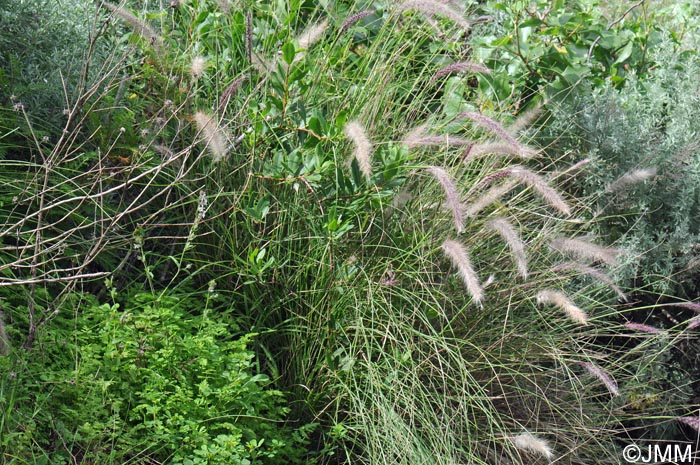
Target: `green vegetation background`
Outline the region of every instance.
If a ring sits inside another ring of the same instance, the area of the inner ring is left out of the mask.
[[[416,464],[621,463],[621,448],[631,441],[697,441],[700,367],[697,358],[700,168],[698,146],[698,8],[691,2],[515,1],[511,2],[439,1],[199,1],[96,3],[49,0],[0,1],[0,430],[2,464],[225,464],[327,463]]]

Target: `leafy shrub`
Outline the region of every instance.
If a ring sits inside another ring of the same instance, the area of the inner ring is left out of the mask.
[[[68,98],[72,98],[80,85],[80,79],[93,78],[100,67],[100,62],[107,56],[106,50],[102,47],[92,50],[91,56],[86,53],[91,45],[90,33],[99,33],[93,24],[95,7],[89,3],[72,0],[61,2],[49,0],[0,1],[0,91],[4,105],[8,105],[9,96],[14,96],[16,102],[21,102],[32,115],[34,125],[52,131],[54,135],[59,132]],[[93,61],[93,69],[84,75],[85,61],[89,56]]]
[[[696,246],[700,237],[698,217],[700,205],[700,161],[694,122],[698,116],[698,86],[694,77],[700,66],[697,55],[691,52],[672,53],[668,50],[653,57],[659,66],[645,78],[630,77],[625,89],[616,89],[608,85],[584,93],[572,103],[559,108],[555,114],[559,122],[555,127],[568,136],[561,139],[563,149],[572,149],[591,159],[589,176],[581,177],[584,195],[595,196],[599,228],[611,241],[616,241],[627,250],[629,259],[620,276],[628,283],[634,282],[657,293],[693,297],[696,293],[698,253]]]
[[[628,5],[595,0],[555,1],[541,1],[487,2],[483,11],[489,21],[479,26],[472,40],[475,56],[497,72],[481,80],[482,91],[496,102],[507,102],[517,109],[543,91],[549,99],[561,100],[577,93],[580,84],[596,87],[610,85],[621,88],[630,76],[642,76],[656,65],[652,57],[656,46],[671,39],[676,47],[687,47],[697,34],[695,18],[697,11],[691,4],[654,5],[644,2]]]
[[[98,305],[91,297],[81,303],[74,320],[71,315],[57,320],[42,342],[42,356],[33,362],[16,352],[2,381],[3,390],[12,394],[11,412],[6,412],[2,443],[6,456],[29,460],[33,455],[38,462],[63,463],[78,456],[83,462],[116,463],[148,463],[154,459],[176,464],[243,463],[296,463],[309,430],[309,425],[295,431],[282,425],[288,411],[281,392],[269,388],[267,376],[255,373],[253,353],[246,349],[253,333],[236,339],[231,335],[236,328],[224,322],[223,315],[188,295],[155,295],[139,293],[130,297],[121,311],[118,305]]]

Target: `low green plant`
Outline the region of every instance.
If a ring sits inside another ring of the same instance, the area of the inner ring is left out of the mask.
[[[141,292],[131,296],[122,304],[99,304],[89,296],[74,304],[80,307],[54,322],[49,332],[42,336],[41,356],[36,360],[29,359],[27,354],[17,351],[3,361],[6,365],[1,387],[12,403],[5,406],[2,443],[5,458],[40,463],[144,463],[154,460],[176,464],[243,463],[298,463],[312,426],[288,427],[284,422],[288,410],[281,392],[270,388],[270,381],[265,375],[257,374],[253,354],[247,347],[255,334],[234,335],[240,332],[220,308],[210,302],[212,295],[203,302],[194,295],[149,294]]]

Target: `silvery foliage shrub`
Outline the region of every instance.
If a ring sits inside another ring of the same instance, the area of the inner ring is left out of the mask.
[[[576,96],[565,101],[554,112],[556,122],[552,126],[553,130],[567,135],[558,142],[561,149],[582,158],[589,158],[588,175],[581,177],[581,188],[595,199],[595,207],[591,213],[599,218],[600,233],[610,241],[616,241],[628,252],[621,255],[629,258],[620,271],[624,283],[644,286],[649,290],[679,295],[697,293],[697,277],[700,272],[700,128],[700,59],[695,52],[673,50],[673,44],[666,44],[652,58],[657,64],[652,72],[643,78],[631,77],[627,85],[619,90],[608,84],[599,88],[577,89]]]
[[[69,98],[73,97],[73,92],[80,75],[88,48],[91,25],[95,16],[95,3],[78,0],[0,0],[0,94],[4,100],[12,96],[23,104],[29,114],[58,125],[66,102],[64,86]],[[99,55],[104,55],[106,51],[100,50]],[[100,68],[95,62],[93,68]]]

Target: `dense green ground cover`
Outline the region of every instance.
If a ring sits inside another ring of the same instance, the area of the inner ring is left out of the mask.
[[[490,3],[454,2],[197,1],[102,3],[76,10],[40,0],[0,4],[4,29],[0,54],[0,218],[0,447],[4,463],[197,464],[329,463],[422,464],[619,463],[626,439],[690,439],[698,418],[692,354],[697,348],[693,302],[686,303],[664,323],[639,319],[662,311],[653,301],[640,310],[636,288],[648,275],[629,265],[676,267],[629,245],[636,243],[677,256],[695,240],[693,201],[681,192],[662,198],[678,181],[661,191],[644,191],[657,172],[634,178],[634,209],[611,199],[620,192],[614,180],[647,161],[662,173],[695,132],[683,117],[697,106],[680,104],[683,95],[692,95],[690,46],[696,12],[691,6],[656,8],[589,2]],[[657,111],[668,113],[664,129],[641,141],[634,160],[597,143],[632,139],[639,125],[651,127]],[[663,223],[672,229],[687,216],[679,245],[649,234],[659,216],[634,216],[662,201],[673,205]],[[607,107],[621,101],[619,112],[638,117],[607,125],[612,135],[596,138]],[[663,153],[653,160],[644,152],[666,136]],[[693,150],[682,163],[695,164]]]

